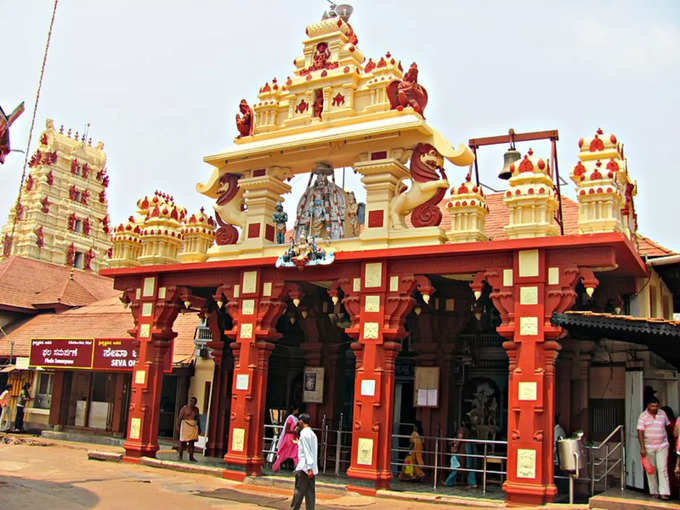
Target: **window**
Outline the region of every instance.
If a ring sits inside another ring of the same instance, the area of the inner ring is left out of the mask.
[[[74,221],[73,230],[76,233],[82,233],[82,220],[78,220],[78,219]]]
[[[75,252],[75,253],[73,261],[73,267],[80,269],[84,269],[84,254],[81,252]]]
[[[80,191],[75,191],[73,200],[76,202],[81,202],[82,195]]]
[[[38,381],[36,387],[36,392],[35,396],[34,407],[42,409],[49,409],[51,405],[53,374],[51,373],[41,373],[38,374]]]

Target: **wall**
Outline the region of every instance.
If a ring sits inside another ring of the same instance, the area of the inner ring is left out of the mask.
[[[638,294],[631,299],[630,314],[637,317],[650,317],[672,319],[673,312],[672,303],[672,294],[666,285],[656,272],[655,270],[650,268],[650,277],[637,279],[636,286],[638,290]],[[652,315],[652,308],[655,308],[655,313]]]
[[[196,397],[198,401],[197,406],[202,414],[208,414],[210,402],[206,401],[205,389],[206,383],[210,383],[212,392],[212,383],[214,371],[214,361],[211,359],[204,359],[200,357],[195,357],[194,375],[190,378],[189,391],[189,398]],[[210,395],[208,393],[208,400]]]

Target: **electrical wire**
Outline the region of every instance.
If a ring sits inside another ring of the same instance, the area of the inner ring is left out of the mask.
[[[26,149],[25,154],[25,160],[23,166],[22,173],[17,200],[15,206],[15,211],[9,243],[10,243],[8,256],[11,252],[11,248],[15,232],[18,216],[17,212],[21,200],[26,174],[26,169],[30,152],[30,148],[37,112],[46,63],[48,53],[58,4],[59,0],[55,0],[54,4],[45,48],[43,56],[38,85],[36,93],[33,112]]]

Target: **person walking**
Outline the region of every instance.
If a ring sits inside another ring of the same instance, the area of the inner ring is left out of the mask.
[[[297,466],[298,460],[298,440],[296,430],[298,423],[299,408],[296,407],[290,410],[289,414],[285,421],[277,442],[277,457],[272,467],[273,471],[277,472],[284,461],[288,459],[293,459],[294,465]]]
[[[0,405],[1,409],[0,416],[0,432],[7,432],[11,427],[11,423],[10,394],[12,386],[8,384],[3,389],[2,393],[0,393]]]
[[[422,425],[420,421],[415,421],[412,432],[409,439],[411,447],[410,454],[412,457],[414,470],[413,481],[419,482],[424,480],[425,476],[425,473],[422,468],[424,466],[423,451],[424,446]]]
[[[298,446],[298,461],[295,472],[295,485],[293,498],[291,505],[291,510],[299,510],[304,497],[306,510],[314,510],[315,506],[315,477],[318,473],[318,466],[317,462],[318,450],[318,441],[316,435],[310,426],[310,416],[306,412],[299,415],[298,421],[301,428]]]
[[[453,441],[450,446],[450,467],[451,471],[445,481],[445,485],[448,487],[453,487],[455,484],[456,477],[459,469],[461,465],[459,459],[457,455],[460,445],[460,441]],[[457,434],[457,439],[462,439],[464,434],[462,430],[459,430]]]
[[[645,410],[639,417],[637,426],[641,457],[649,462],[654,469],[653,475],[646,469],[650,495],[665,500],[669,499],[670,493],[669,478],[667,468],[669,442],[667,435],[666,428],[670,423],[664,411],[659,408],[659,400],[653,396],[649,401]]]
[[[197,397],[191,397],[190,402],[181,408],[179,415],[179,439],[178,452],[179,460],[182,460],[185,446],[189,453],[189,460],[192,462],[197,462],[194,456],[194,442],[197,440],[200,433],[200,425],[198,419],[200,412],[197,406]]]
[[[15,420],[15,432],[24,432],[24,413],[25,407],[32,398],[31,397],[29,391],[31,385],[28,381],[22,387],[17,404],[17,408]]]

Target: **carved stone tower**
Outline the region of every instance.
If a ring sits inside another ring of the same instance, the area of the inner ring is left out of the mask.
[[[102,142],[93,147],[90,140],[80,139],[79,134],[71,135],[71,129],[63,135],[63,125],[59,131],[55,131],[52,119],[47,119],[45,131],[39,137],[39,147],[30,159],[28,175],[24,185],[19,203],[11,208],[8,221],[2,230],[3,247],[0,258],[15,255],[57,264],[65,264],[81,269],[96,271],[107,265],[110,248],[108,206],[106,191],[109,181],[105,167],[106,159]],[[15,220],[14,236],[11,240]]]

